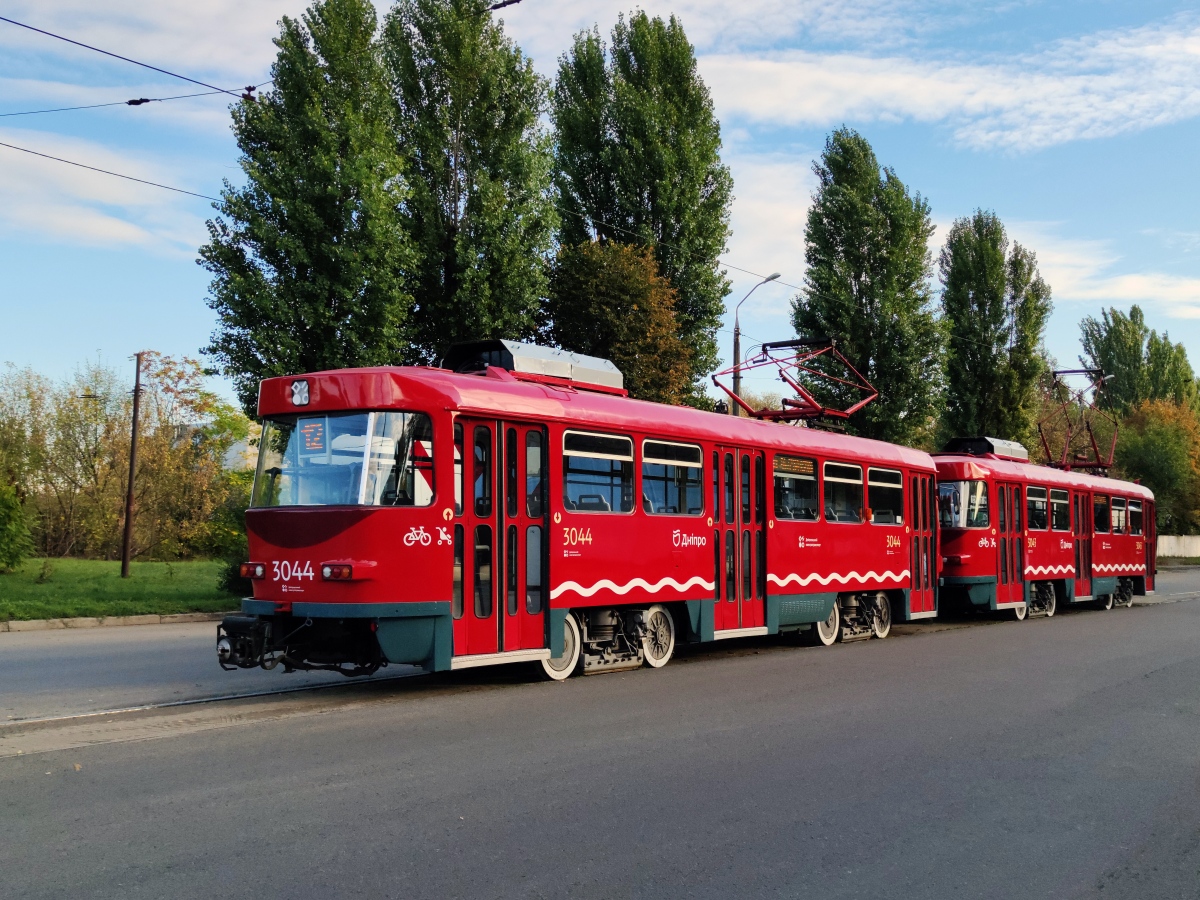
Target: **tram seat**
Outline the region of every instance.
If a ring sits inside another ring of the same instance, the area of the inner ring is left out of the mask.
[[[605,497],[598,494],[583,494],[579,496],[576,507],[579,511],[598,511],[611,512],[611,506]]]
[[[832,504],[826,504],[825,509],[825,517],[827,522],[837,522],[838,518],[837,514]]]
[[[896,518],[895,513],[891,510],[878,510],[873,512],[872,522],[878,524],[896,524]]]

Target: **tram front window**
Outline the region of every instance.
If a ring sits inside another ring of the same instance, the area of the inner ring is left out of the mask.
[[[282,417],[264,421],[252,501],[252,507],[347,505],[398,506],[427,506],[433,501],[433,461],[432,426],[429,417],[420,413],[398,412],[360,412]]]
[[[976,528],[989,526],[989,512],[987,486],[986,482],[981,480],[940,482],[938,500],[940,525],[944,528]]]

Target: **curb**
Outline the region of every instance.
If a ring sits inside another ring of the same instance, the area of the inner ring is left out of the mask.
[[[64,618],[53,619],[0,621],[0,632],[17,632],[144,625],[161,625],[215,622],[224,618],[229,612],[218,613],[192,613],[165,615],[148,615]]]

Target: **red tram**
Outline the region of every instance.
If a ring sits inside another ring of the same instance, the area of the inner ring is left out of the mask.
[[[336,670],[353,676],[390,664],[415,664],[432,671],[518,661],[539,661],[549,677],[669,662],[677,641],[695,642],[804,630],[821,643],[886,636],[893,621],[936,616],[939,563],[935,458],[923,452],[866,439],[628,399],[617,370],[604,360],[494,340],[456,349],[444,368],[396,367],[333,371],[264,380],[260,388],[261,445],[251,507],[246,516],[251,561],[242,567],[255,586],[240,615],[227,617],[217,632],[222,666]],[[984,467],[998,463],[945,459],[939,464]],[[1047,472],[1041,483],[1058,485],[1061,476]],[[976,556],[962,575],[984,564]]]
[[[952,441],[946,453],[935,455],[939,487],[939,520],[943,559],[941,601],[996,610],[1011,609],[1016,617],[1053,615],[1060,604],[1089,602],[1108,610],[1114,605],[1132,605],[1133,597],[1154,592],[1156,549],[1154,495],[1138,484],[1029,464],[1027,451],[1019,444],[987,438]]]

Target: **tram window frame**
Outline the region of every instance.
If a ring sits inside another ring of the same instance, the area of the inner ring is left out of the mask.
[[[734,460],[734,453],[725,451],[723,465],[724,491],[725,524],[733,524],[736,508],[736,491],[735,480],[736,466]]]
[[[816,459],[775,453],[772,463],[774,486],[774,513],[776,518],[786,521],[819,522],[821,500]],[[811,485],[811,497],[801,496],[797,489],[802,483]]]
[[[1035,485],[1027,485],[1026,491],[1027,528],[1032,531],[1044,531],[1049,530],[1049,504],[1047,488]],[[1035,492],[1039,492],[1041,496],[1035,496]]]
[[[1140,500],[1132,500],[1128,500],[1129,534],[1139,536],[1144,535],[1144,521],[1143,502]]]
[[[719,451],[715,450],[712,453],[713,474],[712,472],[712,492],[713,510],[712,514],[715,522],[720,522],[721,518],[721,506],[720,471],[721,467]]]
[[[526,612],[531,615],[541,614],[544,608],[545,588],[543,547],[545,530],[541,524],[534,524],[526,527],[526,565],[525,570]]]
[[[564,432],[562,445],[563,469],[563,507],[568,513],[617,515],[631,515],[634,511],[634,447],[632,438],[624,435],[569,430]],[[581,508],[577,505],[586,498],[592,503],[598,502],[606,505]],[[573,464],[572,460],[592,460],[594,465],[590,469],[584,464]],[[608,485],[600,484],[599,479],[608,479]],[[626,453],[619,452],[621,445],[628,448]],[[605,472],[601,462],[608,462],[608,468]],[[570,498],[574,489],[578,500]],[[589,441],[593,443],[593,448],[586,447]],[[610,495],[605,498],[604,491]]]
[[[1061,489],[1049,489],[1049,498],[1050,527],[1052,531],[1071,532],[1071,504],[1069,491]]]
[[[765,461],[762,452],[755,454],[754,469],[754,521],[760,525],[765,523],[766,503]]]
[[[464,513],[465,481],[464,436],[464,426],[457,421],[453,426],[455,515],[461,517]]]
[[[542,519],[546,514],[546,489],[548,481],[546,443],[543,432],[539,429],[532,429],[526,432],[525,449],[525,459],[526,463],[525,480],[526,514],[530,519]]]
[[[518,448],[517,431],[515,427],[507,427],[505,437],[505,473],[506,479],[505,490],[506,494],[505,498],[506,512],[508,518],[516,518],[518,509]]]
[[[1108,534],[1111,530],[1111,510],[1109,496],[1101,494],[1093,494],[1093,534]]]
[[[1126,498],[1113,496],[1110,503],[1112,532],[1114,534],[1126,534],[1127,512]]]
[[[704,516],[704,456],[702,448],[698,445],[648,438],[642,441],[642,510],[651,515],[695,517]],[[651,496],[651,485],[656,491],[661,486],[662,502],[657,502],[660,498]]]
[[[1020,485],[1015,485],[1012,490],[1012,509],[1013,513],[1012,517],[1013,533],[1019,535],[1023,534],[1022,520],[1023,518],[1023,504],[1022,489]]]
[[[452,601],[452,618],[461,619],[464,614],[464,543],[465,539],[464,526],[457,523],[454,527],[453,548]]]
[[[482,523],[476,525],[473,531],[473,607],[476,618],[485,620],[490,618],[494,611],[495,577],[493,531],[490,524]],[[486,564],[487,572],[486,580],[482,575]]]
[[[901,471],[875,467],[867,467],[867,507],[871,512],[871,524],[904,525],[904,476]],[[895,480],[886,481],[880,480],[872,481],[872,475],[886,476]],[[881,513],[890,513],[892,518],[888,520],[879,517]]]
[[[741,521],[743,525],[748,524],[752,521],[752,495],[751,472],[750,455],[744,452],[741,456],[741,466],[740,477]]]
[[[863,467],[859,465],[835,461],[825,461],[822,467],[822,493],[823,511],[826,522],[838,524],[863,524],[863,502],[864,496]],[[857,480],[853,479],[850,474],[851,470],[857,471]],[[845,511],[839,512],[839,506],[845,507]],[[851,490],[851,486],[856,487],[858,492]],[[835,472],[831,476],[831,468]],[[852,499],[857,497],[857,503]]]
[[[472,453],[473,466],[472,473],[472,485],[473,507],[475,516],[479,518],[488,518],[492,515],[493,499],[493,465],[492,428],[484,425],[478,425],[473,428]]]
[[[729,527],[725,533],[725,563],[726,567],[725,578],[726,600],[730,602],[737,602],[737,591],[737,531]]]

